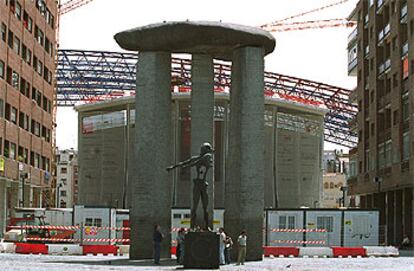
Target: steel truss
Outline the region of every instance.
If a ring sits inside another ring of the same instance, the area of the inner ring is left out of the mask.
[[[111,98],[118,96],[134,95],[136,83],[136,65],[139,54],[133,53],[77,50],[59,50],[58,54],[57,83],[57,106],[72,106],[81,102]],[[349,129],[349,122],[357,116],[357,106],[349,101],[350,90],[321,83],[276,73],[265,72],[265,95],[279,98],[312,106],[324,106],[329,110],[325,118],[325,126],[324,133],[325,141],[352,148],[357,145],[357,134]],[[182,58],[172,58],[172,85],[185,88],[191,87],[191,60]],[[215,64],[215,90],[228,92],[231,84],[231,63],[218,61]]]

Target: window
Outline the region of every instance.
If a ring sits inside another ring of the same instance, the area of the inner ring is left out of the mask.
[[[393,113],[393,125],[396,125],[398,122],[398,110],[395,110]]]
[[[30,50],[31,49],[28,49],[23,43],[22,48],[22,57],[25,62],[30,65],[31,65],[31,58],[32,54]]]
[[[13,43],[13,49],[17,55],[20,55],[20,39],[16,36],[14,36]]]
[[[43,47],[44,45],[44,33],[39,29],[37,25],[35,25],[35,38],[39,44]]]
[[[93,219],[91,218],[86,218],[85,221],[85,226],[93,226]]]
[[[330,183],[326,182],[324,184],[324,189],[329,189],[329,184]]]
[[[402,117],[404,122],[409,120],[409,102],[408,98],[405,98],[402,102]]]
[[[66,190],[61,190],[60,192],[60,196],[65,197],[67,196],[67,194]]]
[[[102,219],[100,218],[95,218],[94,221],[94,226],[99,227],[103,226],[102,225]]]
[[[7,30],[7,28],[5,24],[3,23],[1,23],[0,33],[1,37],[1,39],[4,41],[2,42],[6,42]]]
[[[36,135],[36,136],[40,137],[40,123],[36,122],[37,121],[32,120],[31,125],[31,130],[32,134]]]
[[[35,153],[34,158],[34,167],[40,168],[39,167],[40,155],[37,153]]]
[[[9,141],[5,140],[4,143],[4,156],[8,158],[9,156]]]
[[[13,34],[9,29],[8,34],[8,38],[7,42],[9,47],[12,48],[13,48]]]
[[[65,174],[67,173],[67,168],[66,167],[62,167],[60,171],[60,173]]]
[[[48,53],[50,53],[51,44],[48,38],[46,36],[45,41],[45,51]]]
[[[392,141],[390,140],[385,143],[385,166],[388,167],[392,165]]]
[[[295,217],[293,216],[289,216],[288,219],[288,229],[295,229]]]
[[[410,152],[409,148],[410,144],[409,136],[409,132],[407,132],[403,134],[402,143],[402,160],[408,160],[410,157]]]
[[[0,62],[0,78],[3,78],[4,80],[5,76],[5,64],[1,59]]]
[[[20,4],[18,4],[20,3],[16,1],[15,8],[15,12],[14,12],[17,19],[20,20],[21,20],[22,13],[22,9]]]
[[[173,218],[176,219],[181,219],[181,214],[173,214]]]
[[[17,89],[19,89],[20,79],[20,78],[19,74],[15,71],[13,71],[12,74],[12,86]]]
[[[328,232],[333,232],[333,217],[331,216],[318,216],[317,219],[317,229],[324,229]]]
[[[286,218],[288,217],[284,216],[280,216],[279,219],[279,229],[286,229]]]
[[[3,118],[4,116],[4,102],[1,98],[0,100],[0,118]]]
[[[25,28],[31,33],[32,33],[33,26],[33,22],[31,17],[30,17],[26,11],[24,11],[23,18],[23,23]]]
[[[17,155],[16,148],[16,144],[12,143],[10,143],[9,156],[10,159],[12,159],[16,160],[17,157],[15,156]]]
[[[10,121],[14,123],[15,124],[17,124],[17,109],[15,107],[11,107],[10,116]]]

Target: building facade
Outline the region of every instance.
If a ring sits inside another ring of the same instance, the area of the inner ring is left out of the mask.
[[[51,164],[53,156],[53,108],[55,92],[54,81],[56,46],[56,35],[57,1],[53,0],[1,0],[0,5],[0,235],[4,230],[4,226],[14,207],[18,206],[37,207],[48,205],[51,194]]]
[[[321,207],[328,208],[336,208],[344,206],[348,207],[350,206],[354,207],[358,204],[355,196],[349,197],[347,194],[348,188],[346,179],[347,180],[349,172],[349,155],[345,153],[341,150],[325,150],[323,158],[323,191],[322,196]]]
[[[350,75],[357,76],[357,86],[351,96],[351,100],[358,104],[359,112],[355,120],[350,123],[351,127],[358,133],[359,141],[358,146],[350,151],[350,165],[349,194],[354,195],[360,195],[361,208],[378,208],[380,212],[380,223],[384,230],[384,243],[397,245],[401,243],[402,238],[405,233],[413,240],[414,213],[413,202],[414,176],[414,101],[414,1],[378,0],[360,0],[348,19],[357,21],[357,26],[348,39],[349,57],[348,71]]]
[[[56,150],[56,167],[57,165],[56,174],[56,208],[71,208],[77,204],[78,198],[78,165],[77,152],[73,149],[69,149],[67,150]]]
[[[326,109],[289,102],[278,99],[266,98],[265,109],[265,207],[275,207],[296,208],[300,206],[312,207],[320,202],[322,179],[323,120]],[[107,205],[129,209],[132,196],[128,187],[129,179],[133,178],[133,169],[132,165],[135,134],[135,97],[123,97],[115,100],[77,106],[79,121],[78,139],[79,161],[79,204],[90,205]],[[215,208],[224,208],[224,193],[226,174],[226,158],[228,149],[229,93],[216,93],[215,98],[214,144],[215,154],[214,178]],[[173,131],[171,146],[173,152],[172,163],[176,163],[199,153],[198,149],[192,153],[190,139],[191,122],[190,93],[173,93],[173,98],[171,103]],[[191,193],[191,172],[187,169],[179,169],[170,175],[173,186],[171,193],[172,206],[189,208]]]

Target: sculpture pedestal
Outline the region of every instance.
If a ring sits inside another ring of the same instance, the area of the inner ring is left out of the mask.
[[[185,238],[184,261],[184,268],[203,269],[219,269],[219,235],[214,232],[189,232]]]

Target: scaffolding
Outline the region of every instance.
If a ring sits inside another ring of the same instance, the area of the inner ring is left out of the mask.
[[[138,60],[138,54],[134,53],[99,51],[71,50],[59,50],[58,54],[57,83],[57,106],[74,106],[75,104],[107,99],[124,96],[134,95],[136,86],[136,64]],[[351,148],[355,147],[357,143],[357,134],[349,129],[349,122],[355,118],[358,110],[357,105],[350,102],[349,98],[350,90],[318,82],[270,72],[265,72],[265,85],[264,96],[270,97],[305,105],[326,108],[328,112],[325,117],[325,128],[324,133],[325,141]],[[185,89],[191,90],[191,59],[174,57],[172,61],[171,73],[172,81],[172,90],[178,87],[181,91]],[[215,61],[215,92],[229,92],[231,84],[231,66],[230,62]]]

